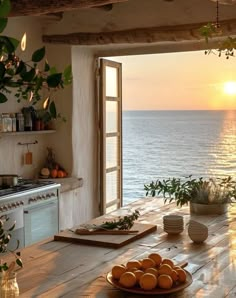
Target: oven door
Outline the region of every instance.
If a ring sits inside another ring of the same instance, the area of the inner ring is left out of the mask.
[[[58,233],[59,229],[58,210],[58,199],[56,198],[44,202],[40,202],[40,204],[24,207],[24,216],[25,238],[25,246],[30,245],[37,242],[52,236]]]

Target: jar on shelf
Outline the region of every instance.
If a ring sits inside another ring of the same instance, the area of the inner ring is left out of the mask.
[[[19,289],[16,277],[16,273],[14,272],[12,272],[8,274],[6,272],[4,275],[3,274],[1,279],[0,296],[2,298],[12,298],[19,297]]]
[[[16,121],[17,127],[17,131],[21,132],[24,131],[24,115],[21,113],[17,113]]]
[[[2,131],[5,132],[12,132],[12,120],[9,114],[10,113],[2,113]]]
[[[15,113],[11,113],[10,116],[10,117],[12,121],[12,132],[16,132],[16,118]]]

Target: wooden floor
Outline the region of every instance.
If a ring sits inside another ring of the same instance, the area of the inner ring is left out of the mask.
[[[123,292],[114,288],[106,282],[105,277],[114,264],[124,263],[131,259],[140,259],[146,256],[151,252],[157,252],[167,258],[172,258],[178,263],[186,260],[189,264],[186,268],[193,276],[193,284],[178,294],[172,294],[167,297],[204,297],[209,298],[236,297],[236,206],[230,207],[227,214],[219,216],[192,216],[209,227],[209,236],[204,244],[194,244],[188,236],[186,226],[184,232],[177,236],[170,236],[163,232],[162,217],[168,214],[182,214],[186,225],[190,219],[188,207],[178,209],[174,204],[164,205],[161,199],[146,198],[132,204],[127,207],[112,213],[113,216],[124,215],[129,211],[137,209],[142,213],[138,222],[156,224],[157,231],[118,249],[98,247],[64,242],[50,241],[31,246],[21,251],[25,268],[18,272],[18,281],[20,289],[20,297],[61,297],[72,298],[76,297],[91,298],[104,298],[145,297]]]

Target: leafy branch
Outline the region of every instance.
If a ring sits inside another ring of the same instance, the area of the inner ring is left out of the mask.
[[[101,229],[110,230],[115,230],[113,229],[120,230],[129,230],[133,225],[135,220],[137,220],[140,214],[138,210],[135,210],[131,215],[127,215],[123,217],[118,217],[118,219],[113,220],[104,222],[100,225],[83,225],[84,228],[88,229],[97,230]]]
[[[52,94],[57,91],[72,83],[72,71],[70,65],[65,68],[63,72],[58,72],[56,68],[51,66],[45,58],[46,52],[45,47],[35,50],[32,55],[30,61],[24,61],[16,52],[19,47],[20,42],[14,38],[2,35],[1,34],[0,39],[0,103],[4,103],[8,101],[7,94],[10,94],[14,88],[15,90],[15,97],[19,103],[22,99],[28,101],[33,105],[37,104],[39,101],[43,101],[43,108],[48,111],[49,117],[54,118],[62,117],[57,111],[55,102],[52,98]],[[10,0],[0,0],[0,34],[6,28],[8,20],[7,17],[11,9]],[[44,99],[42,98],[41,91],[45,90],[47,94]],[[44,68],[40,70],[39,62],[41,65],[44,59]]]
[[[14,230],[15,226],[15,223],[10,226],[12,227],[8,228],[4,227],[9,219],[7,216],[1,216],[0,219],[0,253],[5,253],[9,252],[13,254],[15,258],[15,262],[13,262],[13,264],[17,264],[19,267],[23,267],[22,261],[20,257],[20,252],[15,251],[18,249],[19,245],[19,241],[17,239],[17,244],[15,250],[12,250],[14,251],[8,249],[8,245],[11,239],[11,234],[10,232]],[[10,266],[5,262],[6,263],[0,264],[0,271],[7,271],[11,265]]]
[[[234,38],[229,36],[224,39],[218,42],[218,48],[216,49],[209,49],[205,50],[205,54],[208,55],[212,53],[218,55],[218,57],[220,57],[225,54],[226,59],[228,59],[233,56],[236,49],[236,38]],[[204,38],[206,43],[209,43],[209,39],[219,35],[220,33],[221,35],[221,31],[217,25],[213,23],[208,23],[208,24],[201,27],[200,29],[200,33]]]

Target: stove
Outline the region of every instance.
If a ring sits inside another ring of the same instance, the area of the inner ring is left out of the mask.
[[[34,180],[22,179],[17,186],[6,188],[0,188],[0,217],[8,217],[12,222],[16,222],[15,230],[12,233],[14,238],[19,240],[21,244],[21,247],[27,246],[52,236],[59,231],[59,206],[60,184],[49,180]]]
[[[46,180],[35,180],[25,179],[21,179],[19,183],[15,186],[6,188],[7,187],[0,187],[0,200],[1,202],[1,198],[6,196],[13,195],[17,195],[22,196],[20,195],[25,195],[25,193],[31,192],[31,194],[33,190],[38,190],[49,189],[52,187],[60,187],[60,184],[56,183],[52,181]]]

